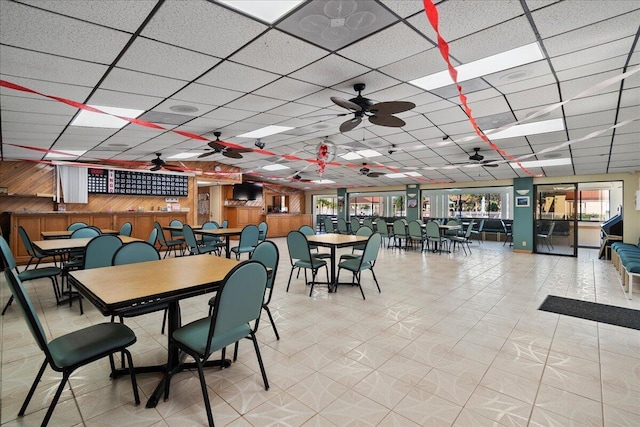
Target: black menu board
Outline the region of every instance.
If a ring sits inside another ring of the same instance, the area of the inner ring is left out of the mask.
[[[179,196],[186,197],[188,194],[188,177],[183,175],[161,174],[156,174],[145,172],[91,168],[88,172],[88,192],[94,194],[148,195],[151,196]]]

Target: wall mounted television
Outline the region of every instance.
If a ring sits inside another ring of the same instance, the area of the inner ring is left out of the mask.
[[[249,183],[244,183],[240,184],[235,184],[233,187],[233,200],[261,200],[263,196],[263,188],[261,184]]]

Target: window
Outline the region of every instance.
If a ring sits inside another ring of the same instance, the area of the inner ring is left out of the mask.
[[[493,187],[491,188],[457,189],[435,190],[422,190],[422,218],[489,218],[512,219],[512,187]]]

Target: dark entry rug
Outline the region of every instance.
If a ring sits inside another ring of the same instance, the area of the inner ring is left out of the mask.
[[[636,310],[608,305],[585,301],[555,296],[549,295],[541,305],[539,310],[561,314],[609,324],[633,329],[640,330],[640,310]]]

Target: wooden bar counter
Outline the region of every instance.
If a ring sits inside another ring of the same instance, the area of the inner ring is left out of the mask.
[[[0,224],[3,236],[9,243],[18,264],[27,264],[29,257],[19,237],[18,226],[22,226],[26,231],[32,240],[41,240],[41,231],[56,231],[65,230],[71,223],[81,222],[101,228],[118,230],[125,222],[130,222],[132,226],[132,236],[146,241],[156,221],[163,225],[168,225],[171,220],[176,219],[188,224],[190,212],[141,211],[129,212],[78,212],[44,211],[31,212],[27,211],[19,211],[15,212],[5,212],[0,215]]]
[[[274,213],[272,214],[262,215],[262,220],[268,224],[268,238],[273,237],[285,237],[290,231],[299,229],[303,225],[307,225],[312,226],[312,214],[286,213]]]

